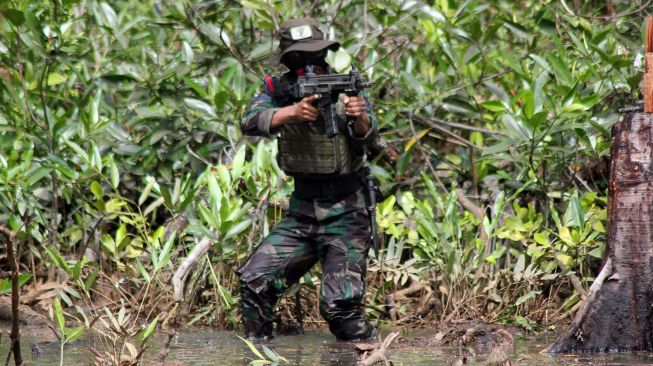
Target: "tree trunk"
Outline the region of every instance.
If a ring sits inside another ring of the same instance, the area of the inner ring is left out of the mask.
[[[633,113],[624,116],[612,129],[610,177],[608,207],[608,235],[607,239],[608,257],[587,298],[569,329],[542,352],[555,353],[628,351],[642,350],[653,351],[653,121],[653,114]]]
[[[19,268],[18,259],[15,257],[14,248],[13,248],[16,235],[6,227],[4,225],[0,225],[0,233],[6,237],[6,241],[7,259],[12,270],[11,275],[12,282],[11,313],[12,314],[10,335],[11,343],[11,351],[14,357],[14,362],[16,366],[22,365],[23,363],[20,347],[20,332],[19,325],[20,321],[19,310]]]

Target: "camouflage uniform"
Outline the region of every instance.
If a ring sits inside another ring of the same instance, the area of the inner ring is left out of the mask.
[[[253,336],[259,338],[272,336],[275,318],[274,307],[287,288],[295,283],[318,261],[322,264],[322,274],[320,298],[320,313],[328,323],[331,331],[338,339],[349,340],[368,339],[373,332],[364,311],[366,261],[370,242],[370,223],[366,205],[367,192],[362,181],[365,157],[362,146],[375,139],[378,128],[368,102],[367,113],[373,126],[364,137],[355,136],[351,130],[346,131],[350,142],[350,149],[356,173],[348,176],[329,176],[319,177],[321,187],[329,187],[322,197],[304,197],[298,187],[308,183],[295,175],[295,190],[290,199],[289,209],[284,218],[253,252],[237,273],[240,277],[241,305],[246,336]],[[281,106],[275,104],[270,95],[263,92],[254,98],[241,124],[244,134],[273,137],[277,131],[270,131],[272,116]],[[341,104],[339,116],[343,118],[344,110]],[[342,187],[356,187],[349,192]],[[319,118],[318,121],[304,123],[324,123]],[[285,77],[294,77],[289,73]]]

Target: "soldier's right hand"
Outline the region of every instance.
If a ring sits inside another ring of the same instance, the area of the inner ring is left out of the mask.
[[[318,109],[313,106],[312,103],[319,98],[319,94],[314,94],[304,98],[298,103],[294,105],[293,118],[296,122],[303,122],[314,121],[318,118],[319,113]]]

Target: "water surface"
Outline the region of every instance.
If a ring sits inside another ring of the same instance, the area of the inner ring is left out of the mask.
[[[165,364],[174,365],[246,365],[255,358],[244,343],[235,336],[240,333],[205,329],[182,331],[172,340],[170,353]],[[307,331],[304,336],[281,336],[272,340],[257,343],[266,345],[287,359],[290,365],[355,365],[357,361],[357,353],[350,343],[336,341],[326,330]],[[529,337],[516,337],[515,352],[511,358],[513,365],[537,366],[560,365],[630,365],[653,364],[653,356],[649,353],[570,356],[561,356],[555,357],[539,354],[540,350],[554,340],[552,336],[541,335]],[[451,365],[453,360],[464,355],[467,356],[468,364],[481,365],[487,355],[481,354],[475,355],[468,350],[456,347],[435,347],[401,344],[392,349],[391,358],[395,365],[407,365],[416,366]],[[59,345],[53,341],[52,332],[47,328],[23,326],[21,342],[24,360],[34,366],[59,365]],[[81,341],[64,348],[64,365],[93,365],[95,357],[89,350],[89,346],[104,351],[100,338],[96,336],[88,336]],[[166,336],[158,332],[151,341],[151,346],[145,356],[145,365],[156,365]],[[0,363],[4,364],[9,347],[8,324],[0,324],[2,335],[0,342]],[[423,329],[422,334],[430,332]]]

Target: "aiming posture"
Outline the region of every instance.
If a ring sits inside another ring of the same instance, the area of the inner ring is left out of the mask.
[[[306,75],[325,76],[331,72],[324,58],[328,49],[335,50],[341,45],[337,42],[325,40],[317,22],[308,18],[289,20],[280,31],[280,60],[290,71],[278,79],[266,78],[266,91],[255,97],[241,125],[244,134],[270,137],[278,136],[279,150],[278,162],[282,170],[294,178],[295,190],[290,199],[289,209],[284,218],[256,249],[237,273],[240,277],[241,302],[246,336],[263,338],[272,336],[276,302],[288,287],[295,283],[319,260],[322,266],[320,312],[328,323],[331,331],[338,339],[349,340],[369,339],[374,332],[364,312],[365,278],[367,253],[370,245],[370,217],[364,147],[374,139],[377,133],[377,123],[365,97],[351,90],[336,96],[328,105],[322,103],[329,95],[317,94],[299,97],[289,91],[298,92],[297,81],[306,80]],[[337,122],[337,134],[329,133],[329,120]]]

